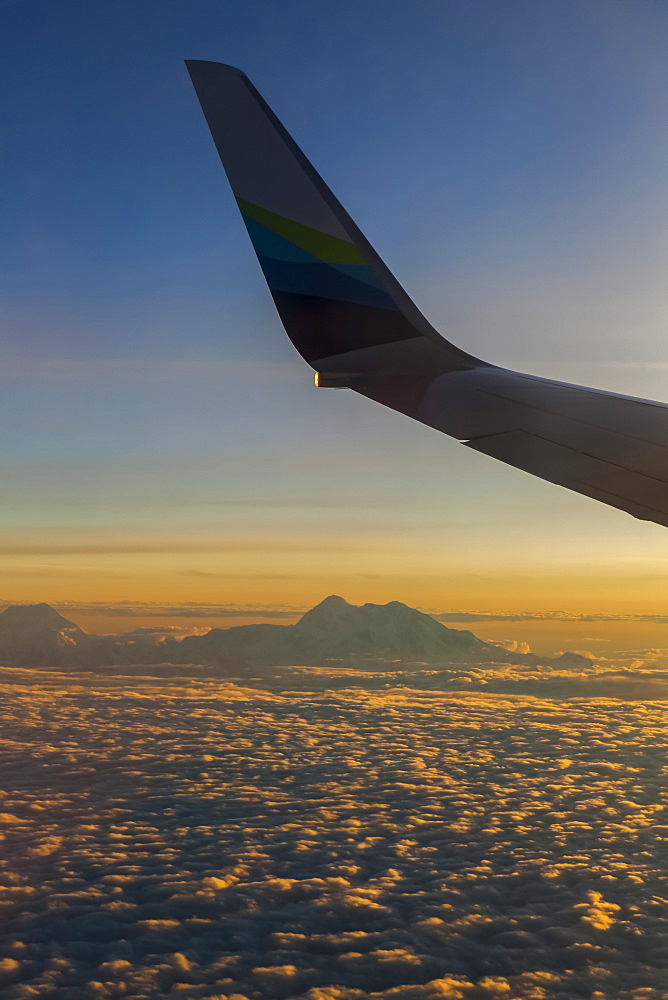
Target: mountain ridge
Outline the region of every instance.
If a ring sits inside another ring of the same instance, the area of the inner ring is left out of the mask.
[[[395,600],[384,604],[352,605],[337,595],[330,595],[305,613],[294,625],[254,624],[212,629],[201,635],[191,635],[181,638],[147,635],[139,631],[114,636],[89,634],[45,604],[9,606],[0,615],[0,661],[9,666],[66,668],[78,670],[143,663],[201,664],[221,675],[246,676],[285,666],[351,666],[361,669],[384,669],[378,664],[484,662],[556,666],[589,666],[592,661],[572,652],[553,658],[513,652],[480,639],[468,630],[450,629],[427,614]]]

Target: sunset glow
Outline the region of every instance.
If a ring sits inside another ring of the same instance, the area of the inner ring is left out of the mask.
[[[398,599],[429,608],[558,609],[635,613],[663,611],[668,532],[503,466],[346,390],[314,392],[310,373],[284,336],[206,134],[180,60],[186,50],[218,58],[222,46],[261,86],[426,314],[461,347],[523,371],[651,398],[666,399],[665,192],[665,19],[656,7],[518,4],[519,20],[506,20],[493,4],[469,10],[446,4],[398,7],[377,51],[360,41],[377,21],[373,7],[322,8],[307,52],[281,30],[281,14],[267,6],[262,26],[206,2],[194,21],[181,4],[160,5],[161,42],[154,40],[153,5],[81,7],[67,32],[53,6],[37,3],[43,17],[16,6],[2,71],[9,75],[6,116],[31,125],[14,132],[5,186],[10,192],[4,295],[2,557],[2,601],[131,600],[311,604],[334,590],[354,601]],[[91,38],[104,39],[108,70],[93,74],[86,56]],[[17,89],[10,85],[17,52],[41,68]],[[150,37],[151,65],[130,59],[128,45],[145,48]],[[334,57],[330,78],[321,76],[321,48]],[[106,106],[104,136],[98,131],[100,101]],[[44,131],[50,135],[51,156],[41,156]],[[409,51],[422,52],[417,78]],[[268,43],[282,37],[281,56]],[[66,137],[76,120],[77,143]]]

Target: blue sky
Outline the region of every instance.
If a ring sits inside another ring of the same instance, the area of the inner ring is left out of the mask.
[[[299,601],[336,589],[351,598],[494,607],[534,602],[653,610],[668,554],[666,532],[504,467],[350,393],[319,391],[282,332],[183,65],[184,57],[230,61],[246,71],[430,319],[451,339],[473,353],[525,371],[668,400],[666,195],[668,83],[668,10],[664,3],[395,0],[224,3],[199,0],[5,0],[0,7],[3,90],[2,369],[2,592],[7,598],[132,598],[266,600],[290,593]]]

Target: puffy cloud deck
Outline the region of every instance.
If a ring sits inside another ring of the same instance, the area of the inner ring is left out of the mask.
[[[666,711],[660,703],[494,696],[404,689],[274,693],[216,681],[72,676],[16,670],[13,683],[4,684],[2,759],[5,793],[2,801],[4,933],[0,963],[4,1000],[153,997],[333,1000],[434,1000],[618,998],[657,1000],[668,992],[665,785]]]

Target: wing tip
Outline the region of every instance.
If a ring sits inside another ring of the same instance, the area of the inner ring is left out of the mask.
[[[186,59],[184,62],[192,78],[196,74],[215,71],[220,76],[231,76],[246,77],[246,74],[239,68],[232,65],[210,60],[200,60]]]

